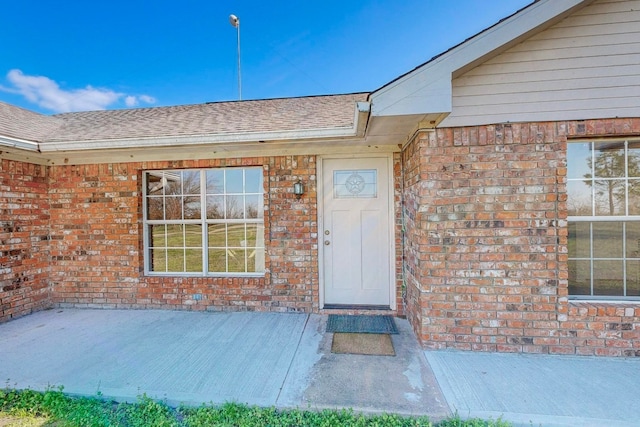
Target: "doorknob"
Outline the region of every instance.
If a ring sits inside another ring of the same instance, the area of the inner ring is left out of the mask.
[[[326,246],[330,245],[330,241],[326,240],[324,241],[324,245],[326,245]]]
[[[330,233],[330,231],[329,230],[325,230],[324,233],[325,235],[329,235]]]

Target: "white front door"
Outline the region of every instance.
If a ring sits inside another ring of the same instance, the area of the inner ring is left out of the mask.
[[[390,238],[391,222],[390,205],[389,158],[358,158],[354,159],[322,159],[322,196],[323,222],[319,239],[323,256],[324,305],[369,305],[390,307],[393,282],[391,272],[391,251]]]

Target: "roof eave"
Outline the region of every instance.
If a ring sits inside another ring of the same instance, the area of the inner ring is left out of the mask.
[[[95,140],[48,142],[41,145],[41,152],[81,151],[113,149],[136,149],[159,148],[171,146],[221,145],[249,143],[270,141],[297,140],[314,140],[326,138],[334,138],[354,136],[353,128],[318,129],[273,132],[210,134],[182,136],[170,136],[135,138]]]
[[[355,106],[353,122],[350,126],[327,128],[287,130],[280,131],[245,132],[187,135],[171,135],[151,137],[67,141],[53,141],[39,144],[39,148],[42,153],[53,152],[81,151],[92,150],[119,149],[136,149],[159,148],[173,146],[224,145],[274,141],[314,141],[326,139],[333,139],[363,137],[366,131],[370,107],[369,102],[357,102]]]

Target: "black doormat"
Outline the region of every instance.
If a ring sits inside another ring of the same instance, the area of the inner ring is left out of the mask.
[[[385,334],[399,334],[392,316],[380,315],[329,315],[326,330],[327,332],[350,333],[362,333]]]

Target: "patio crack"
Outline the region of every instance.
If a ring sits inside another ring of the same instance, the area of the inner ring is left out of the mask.
[[[287,382],[293,377],[299,376],[304,369],[304,378],[308,377],[308,373],[319,357],[315,361],[313,357],[309,357],[306,355],[301,356],[301,346],[310,323],[311,314],[307,314],[302,331],[298,340],[296,347],[277,395],[275,402],[276,406],[285,407],[292,407],[299,406],[302,402],[302,397],[303,393],[306,388],[306,382],[300,381],[296,378],[292,380],[296,389],[292,390],[292,386],[287,386]],[[303,363],[298,362],[298,357],[302,357]],[[282,405],[280,404],[283,397],[285,401]],[[317,357],[317,345],[315,351]],[[295,399],[295,403],[291,401]]]

